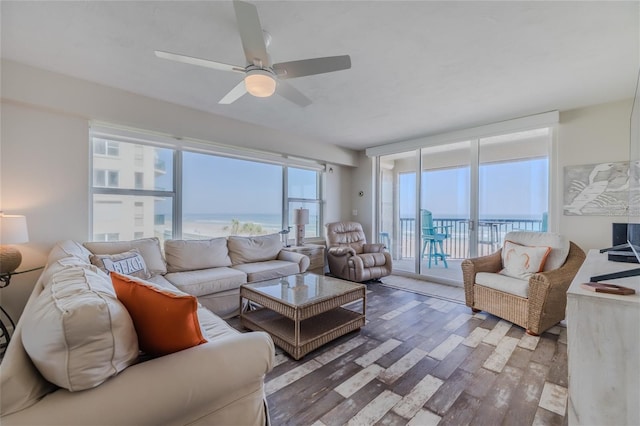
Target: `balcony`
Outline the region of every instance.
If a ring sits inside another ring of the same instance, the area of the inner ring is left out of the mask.
[[[443,264],[440,260],[436,266],[432,259],[432,267],[428,268],[428,260],[426,256],[421,262],[421,270],[423,275],[429,275],[449,281],[453,281],[462,285],[462,275],[460,265],[463,259],[469,257],[469,221],[464,219],[434,218],[434,226],[448,226],[451,237],[444,240],[443,245],[444,252],[447,256],[448,268],[444,268]],[[483,219],[478,224],[478,256],[488,255],[494,252],[501,246],[505,236],[509,232],[515,230],[542,231],[542,220],[502,219]],[[400,218],[395,239],[391,237],[390,251],[394,259],[394,271],[414,272],[415,258],[415,235],[414,231],[415,223],[415,218]]]

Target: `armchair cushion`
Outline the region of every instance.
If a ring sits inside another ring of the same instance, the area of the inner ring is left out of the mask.
[[[385,245],[380,243],[367,243],[363,245],[363,252],[366,253],[380,253],[384,251],[385,247]]]
[[[387,260],[383,253],[363,253],[356,256],[362,259],[363,266],[366,268],[369,268],[377,266],[382,266],[386,264]]]
[[[499,274],[484,272],[480,272],[476,274],[476,284],[525,298],[529,298],[529,283],[528,279],[521,279]]]
[[[328,253],[329,253],[334,256],[344,256],[348,255],[352,256],[357,254],[356,253],[354,249],[348,246],[342,246],[340,247],[333,247],[329,248]]]
[[[366,243],[366,238],[361,224],[357,222],[334,222],[326,225],[327,229],[327,247],[346,246],[350,247],[358,254],[364,252],[363,248]]]

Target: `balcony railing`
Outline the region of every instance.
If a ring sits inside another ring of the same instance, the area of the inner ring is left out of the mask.
[[[502,219],[484,219],[478,222],[478,255],[486,255],[494,252],[502,243],[506,234],[513,230],[541,231],[542,220]],[[453,259],[463,259],[469,257],[469,221],[464,219],[434,218],[434,226],[448,227],[448,232],[450,236],[443,241],[443,251]],[[415,237],[414,232],[415,218],[400,218],[397,243],[393,245],[392,255],[399,259],[415,257]]]

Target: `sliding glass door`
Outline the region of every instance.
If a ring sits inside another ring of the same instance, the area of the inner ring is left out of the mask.
[[[425,275],[436,282],[462,283],[461,263],[463,259],[492,253],[500,247],[507,232],[514,230],[548,230],[549,168],[550,127],[534,130],[447,143],[395,154],[378,156],[378,241],[386,244],[394,259],[394,272]]]
[[[500,247],[507,232],[514,230],[523,230],[546,231],[548,227],[549,169],[548,163],[549,129],[546,128],[494,137],[479,139],[479,155],[477,243],[477,255],[490,254]]]
[[[471,194],[471,169],[470,140],[446,145],[423,148],[421,154],[420,211],[420,233],[421,239],[419,265],[421,275],[431,275],[432,270],[437,270],[437,275],[442,279],[461,280],[460,260],[467,257],[469,250],[469,230]]]
[[[379,209],[378,213],[379,223],[379,228],[378,242],[384,243],[394,259],[394,269],[398,271],[416,273],[416,246],[418,242],[416,230],[416,219],[417,191],[416,186],[417,156],[415,150],[405,153],[401,153],[379,157]]]

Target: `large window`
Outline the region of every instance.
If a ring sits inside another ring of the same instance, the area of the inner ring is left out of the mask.
[[[321,171],[243,158],[235,158],[205,152],[165,148],[119,140],[113,141],[103,134],[92,138],[93,150],[92,164],[93,174],[92,197],[93,203],[92,226],[94,240],[116,239],[123,240],[155,236],[162,240],[171,238],[198,239],[237,235],[260,235],[276,233],[293,226],[293,210],[301,207],[309,209],[309,223],[306,228],[306,238],[320,237],[322,220]]]

